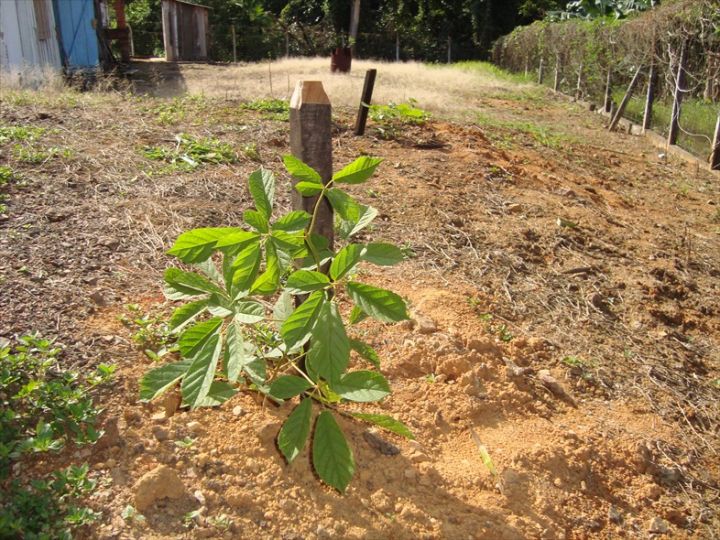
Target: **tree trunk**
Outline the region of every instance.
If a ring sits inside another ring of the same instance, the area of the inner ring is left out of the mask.
[[[350,43],[351,49],[354,57],[356,50],[356,44],[358,32],[360,12],[361,0],[353,0],[349,33]]]

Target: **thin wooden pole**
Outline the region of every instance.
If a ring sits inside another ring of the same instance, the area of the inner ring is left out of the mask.
[[[653,107],[658,76],[657,71],[657,67],[654,60],[650,67],[648,82],[648,86],[643,119],[643,131],[650,129],[652,125],[652,117]]]
[[[685,84],[685,75],[687,60],[687,39],[682,44],[678,65],[671,118],[668,136],[668,145],[676,145],[679,132],[679,120],[681,112],[681,104],[683,96]]]
[[[637,69],[619,106],[612,119],[608,129],[610,132],[614,129],[622,116],[627,105],[634,92],[636,86],[637,86],[643,66],[641,64]]]
[[[395,58],[396,62],[400,62],[400,43],[399,32],[396,31],[395,50]]]
[[[236,31],[233,23],[231,27],[232,46],[233,54],[233,62],[237,64],[237,58],[236,37]]]
[[[352,8],[351,13],[351,18],[349,31],[350,45],[352,51],[352,55],[355,56],[360,14],[361,0],[353,0]]]
[[[556,54],[555,75],[553,89],[556,92],[558,92],[560,84],[560,72],[561,68],[560,63],[560,54],[558,53]]]
[[[577,80],[576,87],[575,97],[576,101],[579,100],[582,94],[582,78],[583,70],[584,66],[583,63],[580,63]]]
[[[289,32],[287,29],[285,32],[285,57],[288,58],[290,57],[290,47]]]
[[[539,63],[538,74],[538,84],[542,85],[543,84],[544,74],[544,58],[541,58]]]
[[[716,122],[715,130],[712,149],[710,164],[711,166],[711,170],[720,170],[720,114],[719,112]]]
[[[611,111],[612,91],[612,67],[608,66],[606,77],[606,81],[604,99],[604,103],[603,108],[606,113],[608,113]]]
[[[301,160],[319,173],[325,185],[330,182],[332,175],[331,104],[320,81],[298,81],[290,102],[290,148],[292,155]],[[327,238],[331,250],[334,241],[332,208],[327,200],[322,200],[320,205],[313,232]],[[318,199],[317,197],[303,197],[293,189],[291,197],[293,209],[302,210],[312,214]]]
[[[360,136],[364,134],[375,81],[377,72],[377,69],[368,69],[366,73],[359,109],[354,132],[355,136]]]
[[[450,35],[448,35],[447,42],[447,62],[449,65],[452,61],[452,39]]]

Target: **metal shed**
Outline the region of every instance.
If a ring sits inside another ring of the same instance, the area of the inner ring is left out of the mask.
[[[52,0],[0,0],[0,72],[0,76],[7,76],[19,77],[22,84],[31,84],[47,79],[48,71],[57,72],[62,68],[61,58],[55,26],[55,17]]]
[[[100,64],[100,53],[97,30],[98,20],[97,22],[95,0],[53,0],[57,25],[59,30],[61,50],[64,65],[71,70],[98,68]]]
[[[209,26],[208,21],[209,7],[191,3],[181,0],[162,0],[162,12],[163,32],[166,61],[189,61],[208,60],[208,36]]]

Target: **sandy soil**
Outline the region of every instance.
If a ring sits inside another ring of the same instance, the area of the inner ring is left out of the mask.
[[[39,144],[72,149],[72,155],[34,166],[19,162],[5,145],[0,156],[26,179],[26,186],[10,186],[7,217],[0,223],[0,335],[8,336],[34,329],[59,338],[67,365],[82,368],[113,361],[121,373],[102,397],[108,426],[117,425],[120,432],[99,446],[23,463],[26,471],[46,470],[72,460],[87,460],[103,484],[88,503],[104,513],[101,522],[84,534],[90,538],[450,538],[717,538],[720,505],[719,412],[720,382],[720,190],[717,176],[661,158],[642,138],[605,132],[602,118],[544,93],[525,94],[509,83],[496,82],[505,89],[473,96],[473,107],[484,112],[480,120],[451,123],[436,118],[424,126],[404,128],[396,140],[382,140],[373,125],[364,139],[351,136],[352,110],[336,109],[334,161],[339,167],[363,152],[387,159],[374,180],[354,193],[380,210],[380,219],[367,238],[397,241],[415,254],[395,269],[368,271],[367,280],[390,288],[408,298],[415,322],[392,326],[364,322],[359,329],[378,352],[395,393],[383,402],[361,410],[391,413],[411,426],[417,441],[405,441],[348,421],[342,426],[351,439],[358,470],[345,497],[321,486],[312,473],[307,452],[288,468],[273,441],[292,404],[275,407],[242,393],[218,410],[178,411],[168,418],[163,403],[139,404],[137,380],[152,364],[132,339],[132,330],[118,320],[132,303],[153,314],[171,310],[160,293],[161,273],[173,261],[163,253],[178,233],[190,227],[237,224],[250,201],[243,182],[258,164],[242,152],[253,141],[263,164],[280,172],[279,157],[288,152],[288,125],[239,108],[236,100],[197,99],[183,102],[183,112],[168,122],[158,118],[165,100],[102,95],[2,96],[1,124],[30,124],[49,128]],[[163,173],[140,153],[143,145],[169,144],[178,131],[230,142],[241,155],[237,164],[208,166],[191,173]],[[143,511],[144,519],[122,519],[121,512],[136,501],[138,479],[163,464],[176,472],[185,488],[178,499],[163,499]],[[483,464],[478,443],[487,447],[496,475]],[[283,178],[278,204],[288,207],[288,178]],[[188,449],[174,444],[188,437],[196,440]]]

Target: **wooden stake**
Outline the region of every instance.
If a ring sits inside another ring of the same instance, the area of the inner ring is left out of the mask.
[[[232,46],[233,54],[233,63],[237,63],[236,41],[236,33],[234,25],[234,23],[231,27]]]
[[[643,66],[641,64],[637,69],[619,106],[612,119],[608,129],[609,131],[613,131],[622,116],[627,105],[634,92],[636,86],[640,78],[641,71]]]
[[[668,145],[676,145],[679,132],[679,121],[681,110],[681,105],[685,84],[685,75],[687,60],[687,39],[682,43],[678,65],[671,118],[668,136]]]
[[[555,75],[553,89],[556,92],[558,92],[560,84],[560,56],[559,52],[556,56]]]
[[[579,67],[577,80],[576,87],[575,97],[576,101],[579,100],[582,94],[582,81],[583,67],[584,67],[582,62]]]
[[[451,36],[448,35],[447,42],[447,63],[451,65],[452,59],[452,40]]]
[[[292,155],[299,159],[317,171],[326,185],[331,180],[332,174],[331,104],[320,81],[298,81],[290,102],[290,147]],[[321,201],[313,232],[326,238],[332,250],[334,240],[333,225],[333,211],[327,199]],[[319,197],[303,197],[293,188],[291,197],[293,210],[303,210],[312,214]]]
[[[657,68],[654,60],[650,67],[648,81],[648,85],[643,120],[643,131],[650,129],[652,124],[652,114],[657,82]]]
[[[377,71],[376,69],[371,69],[366,71],[365,79],[354,133],[356,136],[360,136],[364,134],[369,110],[369,106],[371,102]]]
[[[606,77],[606,81],[603,110],[608,113],[611,111],[612,91],[611,85],[612,75],[612,69],[609,65],[608,68]]]
[[[538,84],[542,85],[543,84],[544,74],[544,60],[545,59],[541,58],[539,63],[538,74]]]
[[[711,170],[720,170],[720,112],[716,121],[714,137],[710,162],[710,166]]]
[[[395,61],[398,62],[400,61],[400,41],[399,34],[396,30],[395,50]]]

